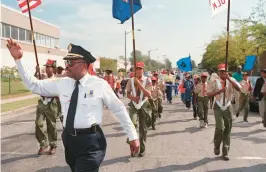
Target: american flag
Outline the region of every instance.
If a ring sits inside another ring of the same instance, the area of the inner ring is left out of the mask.
[[[17,0],[20,8],[21,8],[22,12],[23,13],[29,12],[28,11],[27,2],[27,0],[22,0]],[[35,8],[41,4],[41,0],[29,0],[28,1],[29,1],[29,6],[30,10],[34,9]]]

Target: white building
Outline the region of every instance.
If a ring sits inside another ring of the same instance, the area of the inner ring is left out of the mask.
[[[28,69],[28,70],[35,71],[36,62],[35,57],[34,49],[32,41],[32,35],[30,27],[30,23],[28,13],[24,14],[20,11],[15,10],[11,8],[1,4],[1,26],[0,24],[1,32],[1,47],[0,51],[1,55],[1,66],[15,66],[15,63],[6,46],[6,40],[10,37],[18,42],[22,46],[23,50],[23,62]],[[59,48],[60,34],[60,29],[56,26],[41,20],[33,17],[33,25],[34,31],[35,41],[37,45],[37,51],[38,55],[39,65],[42,66],[46,63],[47,59],[57,60],[57,66],[65,66],[62,58],[66,55],[67,51]]]

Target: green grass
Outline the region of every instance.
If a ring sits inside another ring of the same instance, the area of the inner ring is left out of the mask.
[[[33,105],[38,103],[38,101],[39,97],[34,98],[25,100],[18,101],[4,104],[1,104],[1,112],[5,112],[13,110],[17,110],[17,109]]]
[[[15,80],[11,81],[10,86],[11,90],[10,88],[10,94],[9,91],[9,82],[5,82],[1,81],[1,99],[11,98],[21,96],[27,95],[31,94],[29,90],[27,89],[26,88],[22,82],[20,81],[13,81]]]

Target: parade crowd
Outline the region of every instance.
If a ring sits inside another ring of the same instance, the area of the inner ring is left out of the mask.
[[[222,159],[229,161],[230,137],[233,121],[233,116],[239,117],[240,113],[244,110],[243,121],[248,122],[249,110],[249,100],[253,99],[259,102],[259,112],[261,116],[261,120],[266,128],[264,120],[266,106],[266,69],[261,69],[261,77],[257,79],[254,89],[249,79],[250,73],[242,71],[241,65],[237,68],[237,72],[233,73],[231,77],[224,64],[217,65],[217,69],[208,69],[204,72],[197,74],[189,73],[175,73],[170,70],[161,70],[153,71],[151,76],[145,76],[144,73],[145,64],[140,61],[135,64],[135,70],[126,77],[122,75],[115,76],[112,70],[106,69],[104,76],[93,76],[88,73],[88,67],[96,60],[91,54],[80,46],[70,44],[68,48],[69,52],[64,58],[66,67],[56,66],[56,61],[48,59],[45,65],[45,70],[39,78],[40,66],[36,66],[36,73],[33,75],[26,71],[21,61],[23,54],[22,48],[14,41],[10,39],[7,44],[8,49],[15,60],[18,70],[26,86],[34,93],[41,95],[37,105],[35,127],[35,135],[40,147],[38,151],[39,155],[45,154],[48,148],[48,154],[55,154],[57,145],[57,138],[56,119],[60,118],[63,128],[62,139],[65,149],[65,158],[72,171],[98,171],[101,163],[104,158],[106,150],[106,140],[101,128],[102,120],[103,108],[105,108],[113,113],[118,118],[128,137],[125,141],[129,144],[131,156],[133,157],[137,156],[141,157],[145,156],[148,128],[156,129],[156,120],[163,117],[163,100],[172,105],[173,96],[180,98],[184,105],[188,109],[193,108],[192,118],[199,121],[199,128],[208,128],[208,114],[211,108],[214,112],[215,121],[214,144],[214,154],[219,155],[222,147]],[[129,98],[128,108],[118,99]],[[45,120],[47,127],[47,138],[44,129]]]

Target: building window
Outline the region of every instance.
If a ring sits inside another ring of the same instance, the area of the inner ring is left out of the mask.
[[[24,41],[25,43],[26,37],[26,30],[21,28],[19,28],[19,41]]]
[[[50,42],[51,38],[48,36],[46,36],[46,40],[45,44],[46,42],[46,46],[50,47],[51,46]]]
[[[6,23],[2,23],[2,37],[9,38],[10,38],[10,25],[4,24]]]
[[[38,33],[34,33],[35,40],[37,45],[40,45],[40,35]]]
[[[55,39],[53,38],[51,38],[51,45],[50,45],[53,49],[55,46]]]
[[[18,40],[18,27],[12,26],[11,27],[11,38]]]
[[[31,43],[32,43],[32,35],[31,31],[27,30],[26,31],[26,42]]]
[[[9,38],[11,37],[13,39],[18,40],[23,42],[32,43],[32,32],[29,30],[28,30],[14,26],[9,25],[4,23],[0,23],[0,32],[2,37]],[[59,39],[57,39],[52,37],[37,33],[34,33],[35,39],[37,45],[40,45],[53,48],[58,47],[59,43]]]
[[[41,45],[45,46],[45,36],[41,34]]]

